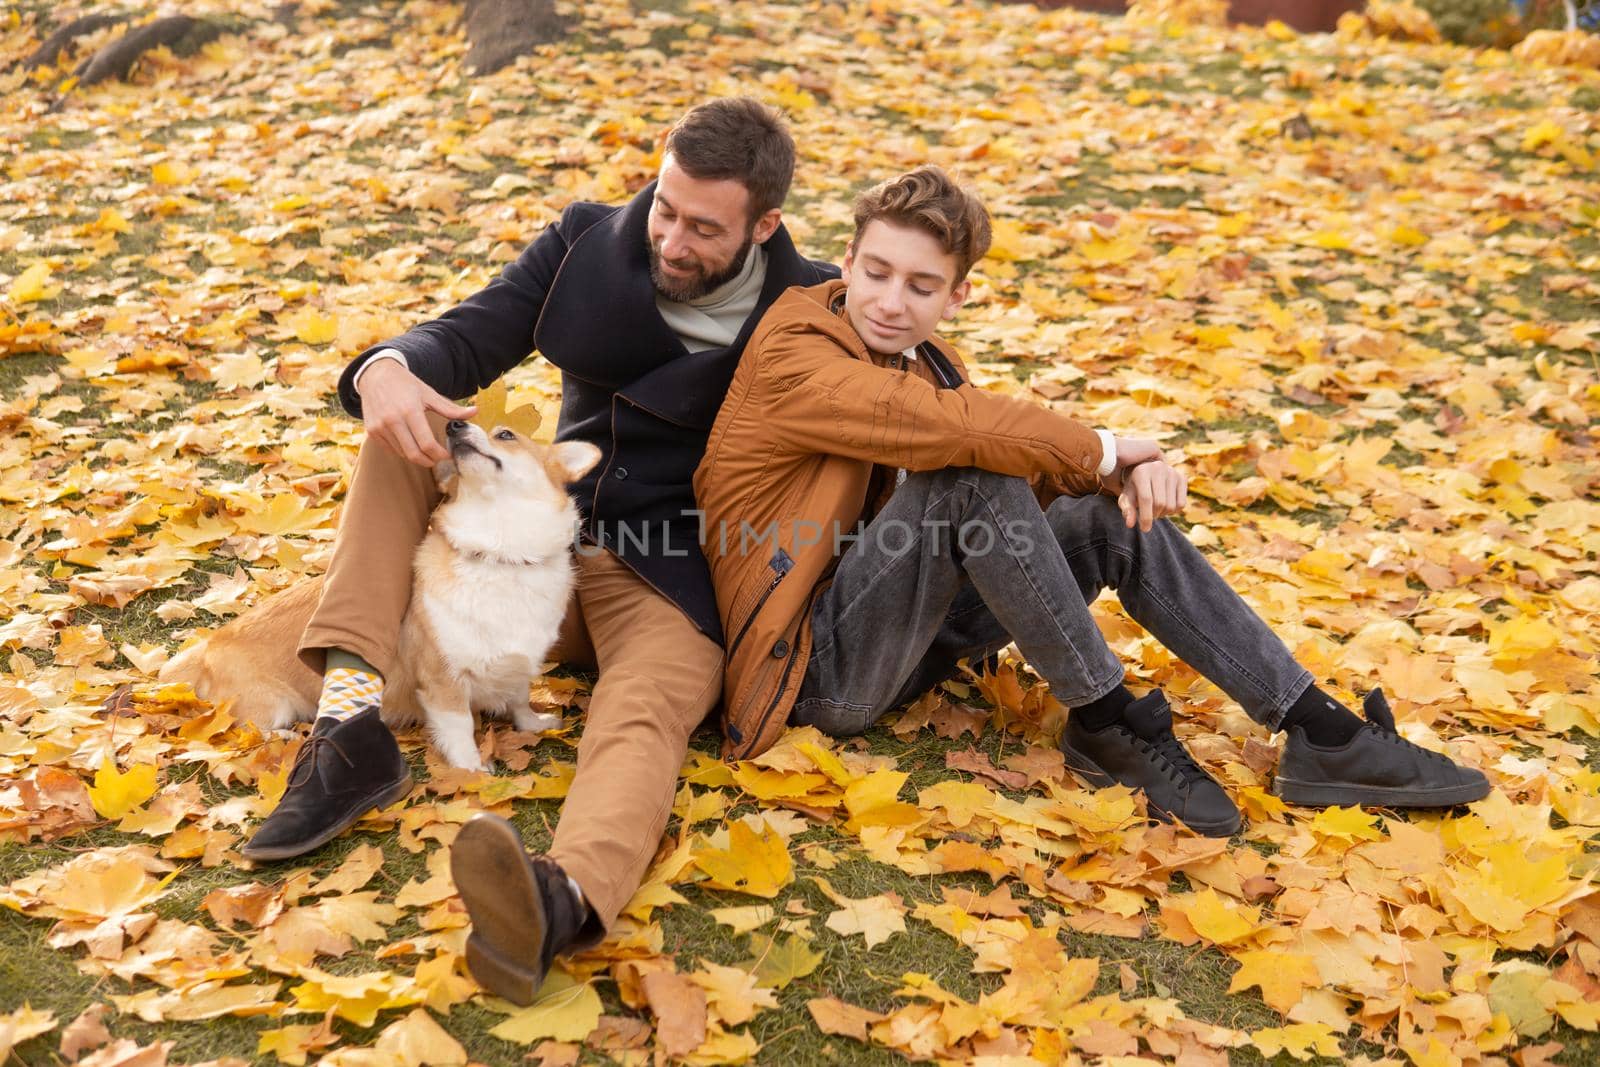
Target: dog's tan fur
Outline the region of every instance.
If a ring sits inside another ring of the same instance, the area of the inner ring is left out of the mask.
[[[574,578],[569,547],[577,513],[564,488],[599,461],[599,449],[581,442],[542,446],[500,426],[489,433],[468,424],[450,432],[451,459],[435,470],[446,498],[434,512],[429,531],[414,557],[412,598],[401,629],[396,659],[385,682],[382,716],[391,727],[426,722],[440,754],[453,766],[483,768],[472,738],[472,710],[513,717],[519,729],[547,729],[560,721],[528,707],[528,685],[555,640]],[[187,682],[206,700],[232,699],[232,714],[268,731],[314,717],[322,678],[299,659],[296,646],[319,601],[324,580],[319,575],[294,585],[177,655],[160,671],[163,682]]]

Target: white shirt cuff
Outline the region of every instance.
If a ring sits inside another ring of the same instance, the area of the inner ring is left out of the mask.
[[[403,352],[396,349],[388,348],[379,351],[372,356],[356,371],[351,383],[352,387],[359,396],[361,379],[368,370],[381,360],[395,360],[410,369]]]
[[[1103,429],[1096,429],[1096,433],[1100,439],[1103,451],[1102,458],[1096,473],[1101,477],[1107,477],[1116,470],[1116,437],[1110,432]]]

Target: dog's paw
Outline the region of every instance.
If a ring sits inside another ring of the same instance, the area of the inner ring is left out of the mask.
[[[445,763],[457,769],[480,772],[486,772],[491,769],[483,760],[474,742],[470,733],[462,737],[435,732],[433,738],[436,750]]]
[[[541,732],[560,728],[563,718],[558,714],[534,711],[530,708],[513,709],[512,716],[516,730],[523,732]]]

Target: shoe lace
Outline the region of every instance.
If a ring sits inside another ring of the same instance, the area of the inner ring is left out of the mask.
[[[330,747],[351,768],[355,768],[355,763],[345,752],[339,744],[326,734],[311,736],[301,747],[286,782],[286,788],[294,788],[308,781],[317,761],[314,755],[324,747]]]
[[[1140,740],[1145,750],[1161,757],[1167,777],[1176,785],[1189,784],[1209,777],[1170,730],[1155,741]]]

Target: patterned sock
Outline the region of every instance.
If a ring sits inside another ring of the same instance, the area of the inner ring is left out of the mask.
[[[316,717],[342,721],[370,708],[381,706],[384,683],[382,676],[361,658],[342,650],[330,649],[327,654],[328,665],[325,672]]]

